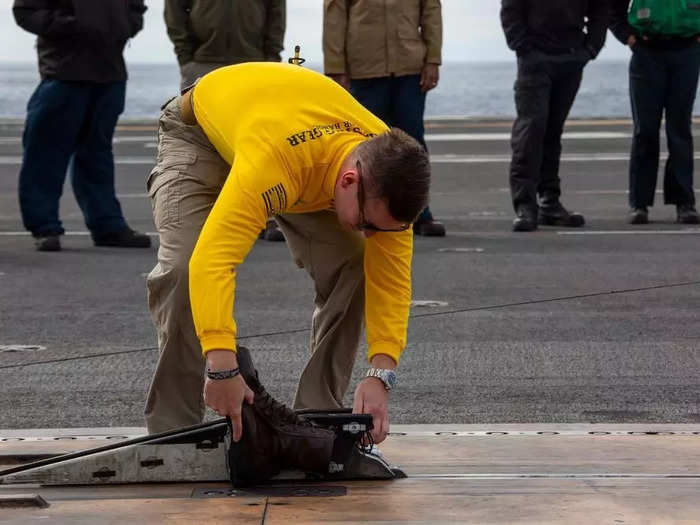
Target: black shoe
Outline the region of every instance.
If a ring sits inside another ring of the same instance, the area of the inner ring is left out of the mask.
[[[538,225],[537,222],[538,213],[536,207],[526,206],[519,206],[516,210],[516,217],[513,222],[512,230],[515,232],[528,232],[537,230]]]
[[[582,227],[585,223],[585,219],[580,213],[570,212],[557,200],[555,201],[544,203],[540,207],[538,220],[540,225],[572,227]]]
[[[700,217],[697,211],[694,206],[690,205],[677,205],[677,222],[684,224],[700,224]]]
[[[35,238],[35,246],[37,251],[43,251],[52,252],[61,251],[60,239],[59,235],[49,235],[45,236],[40,236]]]
[[[266,224],[266,228],[259,233],[259,238],[267,241],[276,242],[284,242],[285,238],[282,232],[274,219],[269,219]]]
[[[151,246],[151,241],[148,235],[135,231],[128,227],[120,230],[97,236],[93,235],[93,241],[95,246],[112,247],[139,248],[147,248]]]
[[[254,401],[252,405],[243,402],[242,413],[243,432],[240,442],[232,443],[229,452],[229,465],[231,480],[234,486],[244,486],[263,482],[278,474],[281,470],[298,470],[323,474],[328,473],[336,436],[334,431],[319,427],[312,423],[299,417],[295,412],[276,400],[268,393],[260,382],[248,350],[239,346],[237,350],[237,358],[242,377],[254,393]]]
[[[414,234],[423,236],[434,237],[442,237],[446,235],[446,230],[444,226],[441,222],[430,219],[430,220],[417,221],[413,225],[413,230]]]
[[[648,209],[645,207],[637,207],[631,209],[628,216],[628,224],[648,224]]]

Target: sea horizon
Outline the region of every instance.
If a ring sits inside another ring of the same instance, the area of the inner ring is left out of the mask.
[[[513,119],[515,115],[513,96],[513,85],[516,73],[516,62],[512,61],[453,61],[442,64],[440,82],[437,88],[427,95],[425,118]],[[569,118],[631,118],[628,85],[628,62],[615,60],[592,61],[586,66],[581,87]],[[127,85],[127,99],[122,119],[152,120],[157,118],[161,104],[179,91],[179,72],[175,60],[171,62],[128,62],[129,79]],[[16,61],[1,61],[0,66],[0,78],[4,79],[0,84],[0,118],[11,119],[24,119],[27,102],[39,81],[36,62]],[[317,71],[322,70],[322,64],[311,62],[304,66]],[[700,104],[696,101],[693,114],[700,115]]]

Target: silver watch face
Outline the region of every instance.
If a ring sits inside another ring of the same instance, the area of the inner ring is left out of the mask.
[[[396,375],[394,371],[390,370],[383,370],[383,376],[382,378],[388,391],[394,388],[396,381]]]

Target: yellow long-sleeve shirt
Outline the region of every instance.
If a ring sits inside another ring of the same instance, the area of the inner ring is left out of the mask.
[[[284,213],[301,213],[332,209],[337,174],[344,160],[359,143],[388,129],[384,123],[364,108],[345,90],[327,77],[298,66],[270,63],[248,63],[218,69],[202,78],[194,88],[192,100],[197,121],[218,152],[232,167],[224,186],[202,230],[190,261],[189,289],[194,323],[203,351],[235,348],[236,327],[233,315],[236,269],[249,252],[269,217]],[[366,240],[364,260],[366,299],[365,311],[369,358],[379,353],[391,355],[397,362],[405,345],[410,299],[410,267],[412,255],[412,232],[379,233]]]

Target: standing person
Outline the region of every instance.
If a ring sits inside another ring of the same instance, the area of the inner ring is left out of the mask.
[[[696,95],[700,65],[700,3],[682,0],[632,0],[614,0],[610,29],[619,41],[630,47],[632,54],[629,67],[630,95],[634,126],[629,172],[629,198],[630,210],[628,222],[632,224],[648,224],[648,207],[653,206],[658,172],[660,143],[659,134],[662,117],[665,111],[665,124],[669,156],[665,166],[664,185],[664,203],[676,205],[677,223],[700,224],[700,217],[695,208],[695,197],[693,185],[693,140],[691,126],[692,112]]]
[[[285,19],[285,0],[165,0],[164,16],[168,34],[172,42],[181,73],[181,88],[191,85],[197,78],[219,67],[246,62],[280,62],[286,24]]]
[[[198,78],[219,67],[247,62],[280,62],[286,24],[286,0],[166,0],[164,14],[168,35],[173,44],[181,74],[181,89],[191,85]],[[269,241],[285,241],[275,221],[270,219],[259,237]]]
[[[158,161],[147,182],[161,241],[157,264],[147,278],[149,306],[158,334],[160,357],[146,403],[146,420],[150,433],[199,423],[206,404],[234,421],[235,434],[239,437],[241,405],[249,390],[237,370],[236,327],[233,316],[236,270],[250,251],[265,220],[276,215],[296,265],[306,268],[314,281],[316,292],[312,322],[312,354],[300,378],[294,408],[333,409],[341,407],[349,383],[365,318],[370,369],[355,391],[354,411],[374,414],[374,439],[381,442],[388,430],[388,395],[405,342],[411,296],[412,222],[427,204],[431,168],[424,147],[399,129],[390,129],[330,78],[293,64],[249,63],[220,68],[202,77],[193,88],[165,105],[160,119]]]
[[[402,129],[427,148],[424,139],[424,113],[426,93],[437,86],[441,61],[442,33],[441,0],[324,0],[323,45],[325,73],[351,92],[358,101],[387,124]],[[444,224],[434,220],[431,210],[426,207],[413,225],[414,234],[428,236],[445,236]]]
[[[59,218],[59,203],[68,166],[71,161],[71,180],[74,193],[95,246],[150,247],[150,238],[128,227],[115,193],[112,140],[118,117],[124,109],[126,79],[127,75],[122,52],[127,40],[137,34],[143,26],[143,14],[146,9],[142,0],[103,0],[98,3],[88,0],[14,0],[13,13],[18,26],[36,35],[41,81],[28,102],[23,142],[23,159],[19,177],[19,201],[24,227],[34,235],[37,251],[57,251],[61,250],[60,237],[65,231]]]
[[[516,217],[513,223],[513,231],[534,231],[539,224],[574,227],[581,227],[586,222],[581,214],[569,212],[560,202],[561,191],[559,171],[563,127],[579,88],[585,64],[596,57],[604,45],[609,18],[608,0],[501,0],[501,21],[508,46],[516,52],[518,69],[515,85],[515,101],[517,116],[513,126],[511,139],[512,157],[510,168],[510,180],[511,194]]]

